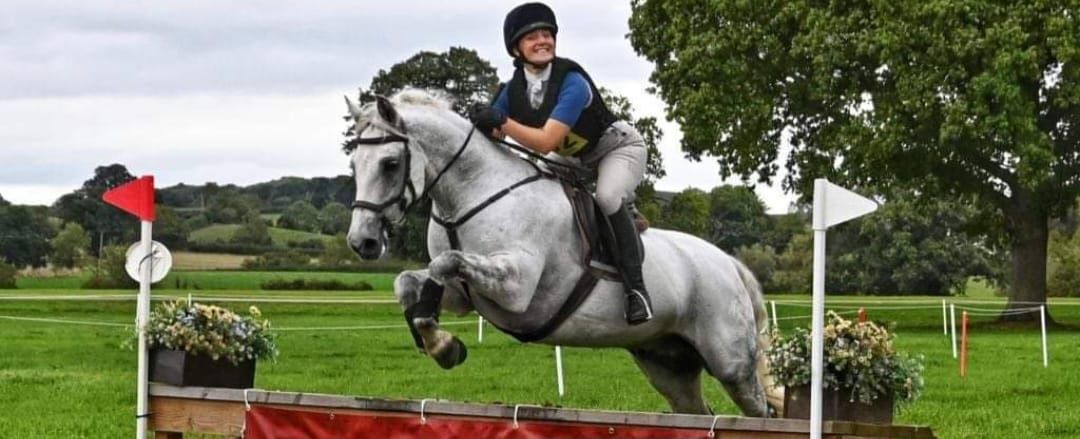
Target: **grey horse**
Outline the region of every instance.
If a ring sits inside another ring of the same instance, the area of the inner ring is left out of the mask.
[[[461,250],[452,249],[447,230],[432,220],[428,226],[428,250],[432,260],[427,269],[402,272],[395,280],[395,295],[406,310],[418,302],[422,285],[430,278],[445,288],[440,308],[462,316],[474,310],[498,328],[511,331],[538,326],[563,303],[586,268],[580,263],[584,250],[574,222],[572,209],[558,181],[545,178],[520,186],[478,211],[474,210],[494,194],[536,174],[536,167],[481,135],[474,135],[470,123],[451,110],[449,101],[438,92],[409,89],[361,107],[347,100],[352,135],[361,142],[350,156],[357,196],[346,241],[364,260],[382,257],[387,247],[387,226],[404,220],[406,208],[425,193],[432,201],[433,217],[456,219],[468,212],[474,216],[455,230]],[[703,370],[717,379],[746,416],[767,417],[769,404],[780,408],[779,389],[772,385],[763,351],[769,342],[765,332],[766,318],[760,286],[743,264],[706,241],[687,234],[653,228],[641,234],[646,253],[643,269],[656,317],[642,325],[628,326],[624,317],[624,296],[622,284],[600,279],[588,297],[562,324],[538,342],[551,345],[626,348],[648,379],[678,413],[707,414],[712,412],[701,395],[700,377]],[[445,367],[453,367],[460,343],[430,318],[418,318],[413,321],[426,352]]]

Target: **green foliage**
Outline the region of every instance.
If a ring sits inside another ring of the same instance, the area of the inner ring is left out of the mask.
[[[357,256],[347,245],[345,234],[335,235],[334,239],[327,241],[322,252],[318,257],[318,264],[322,267],[346,267],[355,265],[359,260]]]
[[[372,285],[363,281],[348,283],[335,279],[308,279],[299,278],[295,279],[274,279],[263,282],[260,287],[264,290],[287,290],[298,291],[317,290],[340,291],[368,291],[373,289]]]
[[[101,196],[110,189],[135,179],[122,164],[113,164],[95,168],[93,177],[85,181],[80,189],[60,197],[52,206],[53,214],[66,222],[74,222],[80,224],[91,237],[91,251],[96,257],[98,249],[102,246],[101,239],[113,244],[134,242],[138,231],[138,220],[133,216],[105,203]]]
[[[771,282],[763,286],[767,292],[802,293],[802,294],[811,293],[812,281],[813,249],[812,236],[808,228],[794,235],[790,243],[785,250],[778,255],[775,270]]]
[[[35,207],[13,205],[11,206],[0,206],[0,259],[17,267],[28,266],[39,267],[45,265],[50,246],[49,240],[54,236],[56,232],[48,220],[47,213],[44,209]]]
[[[322,229],[319,220],[319,212],[311,203],[301,200],[293,203],[283,212],[277,223],[277,227],[316,233]]]
[[[244,194],[234,187],[215,189],[208,186],[208,191],[214,193],[209,198],[205,213],[208,220],[213,223],[225,223],[232,224],[244,221],[253,214],[257,216],[259,212],[259,200],[253,196]]]
[[[158,206],[156,212],[156,219],[153,225],[153,232],[154,240],[158,241],[165,245],[172,250],[186,249],[188,245],[188,238],[191,230],[187,222],[182,221],[176,211],[166,206]],[[195,217],[204,217],[202,214]]]
[[[344,204],[336,202],[329,202],[319,211],[318,218],[320,230],[323,234],[334,235],[347,232],[351,219],[351,211]]]
[[[261,246],[268,246],[272,244],[272,240],[265,222],[261,219],[256,211],[249,211],[246,215],[243,223],[240,228],[236,230],[229,242],[235,244]]]
[[[791,139],[785,184],[808,198],[814,178],[825,177],[846,186],[917,190],[921,197],[945,197],[972,203],[989,218],[980,230],[1011,244],[1014,263],[1012,299],[1042,301],[1045,297],[1045,227],[1048,217],[1061,215],[1080,193],[1080,162],[1075,156],[1080,108],[1080,5],[1075,1],[992,2],[987,0],[862,2],[840,4],[815,2],[657,1],[633,0],[630,39],[636,51],[655,65],[651,78],[667,108],[667,116],[682,126],[682,148],[690,157],[715,156],[723,174],[770,181],[777,175],[781,137]]]
[[[211,225],[211,223],[205,214],[198,214],[191,217],[184,221],[184,227],[189,230],[189,234],[188,239],[191,239],[190,233],[197,230],[202,229]]]
[[[1055,296],[1065,296],[1080,297],[1080,233],[1074,234],[1070,237],[1060,232],[1055,231],[1051,235],[1049,253],[1050,257],[1049,266],[1048,295]]]
[[[960,204],[943,201],[916,203],[909,201],[915,197],[898,196],[885,203],[873,214],[836,227],[829,232],[827,282],[830,292],[838,293],[930,295],[946,295],[956,291],[962,291],[969,277],[991,275],[992,255],[978,237],[968,235],[969,225],[976,213],[975,209]]]
[[[764,203],[760,200],[751,187],[743,186],[730,186],[725,185],[716,187],[709,192],[710,210],[710,231],[708,235],[708,240],[727,252],[733,252],[736,248],[752,245],[762,241],[765,231],[769,225],[769,219],[766,212]]]
[[[221,307],[196,303],[188,304],[185,300],[160,304],[152,311],[146,328],[148,349],[169,349],[182,350],[195,355],[207,356],[215,360],[223,359],[234,364],[255,359],[275,359],[279,353],[275,341],[276,335],[271,332],[269,322],[261,317],[260,311],[254,306],[249,307],[249,316],[243,316]]]
[[[0,260],[0,289],[12,289],[17,288],[16,279],[17,270],[12,265]]]
[[[12,204],[6,200],[0,194],[0,207],[9,206]]]
[[[468,105],[477,102],[490,102],[498,86],[497,70],[477,54],[475,50],[459,47],[451,47],[448,51],[440,53],[422,51],[403,61],[392,66],[389,71],[380,69],[369,86],[368,97],[362,98],[365,102],[374,94],[388,96],[406,87],[443,90],[455,99],[454,110],[463,115]]]
[[[126,248],[122,246],[113,246],[111,245],[104,248],[98,262],[98,267],[95,267],[90,278],[81,287],[85,289],[109,289],[132,288],[138,284],[127,274],[125,266],[126,262]]]
[[[709,218],[710,208],[708,195],[699,189],[689,188],[674,196],[664,212],[662,219],[662,226],[700,237],[705,236],[709,232],[710,222]]]
[[[898,353],[893,347],[894,336],[883,327],[870,321],[862,323],[849,321],[829,310],[824,328],[824,362],[823,385],[827,388],[852,392],[852,398],[867,404],[882,396],[892,395],[898,403],[911,403],[919,397],[924,384],[922,359]],[[811,342],[810,331],[805,328],[796,328],[789,336],[783,336],[777,331],[773,332],[772,343],[766,351],[771,374],[780,386],[798,386],[808,384],[811,379]]]
[[[751,271],[764,290],[770,292],[775,290],[772,287],[773,278],[777,268],[778,257],[774,249],[766,245],[758,243],[750,246],[739,247],[735,252],[735,257],[745,264]]]
[[[49,260],[55,267],[72,268],[82,265],[88,255],[91,239],[84,229],[78,223],[68,222],[64,227],[51,241],[52,250],[49,256]]]

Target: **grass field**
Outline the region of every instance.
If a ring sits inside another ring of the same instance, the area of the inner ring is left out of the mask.
[[[189,239],[192,243],[209,244],[217,241],[228,242],[241,226],[237,224],[214,224],[191,232]],[[311,240],[320,240],[324,241],[334,239],[334,236],[274,227],[269,227],[268,231],[275,246],[285,246],[290,242],[300,243]]]
[[[540,345],[521,345],[487,327],[483,343],[478,345],[475,318],[444,317],[444,323],[462,323],[447,326],[469,344],[469,360],[452,371],[444,371],[414,349],[396,303],[311,304],[255,303],[279,331],[280,358],[274,363],[259,363],[256,384],[258,388],[400,398],[442,398],[456,401],[549,404],[565,407],[665,411],[667,405],[650,387],[624,351],[577,348],[564,349],[567,396],[557,396],[552,348]],[[926,356],[926,390],[921,400],[898,414],[898,423],[931,425],[940,438],[1080,438],[1080,329],[1080,301],[1054,301],[1051,310],[1057,320],[1074,326],[1053,329],[1049,338],[1050,368],[1042,368],[1038,330],[1004,330],[988,325],[987,318],[976,318],[972,331],[969,377],[960,380],[948,337],[943,336],[939,298],[922,298],[928,309],[884,309],[911,306],[913,298],[894,299],[842,297],[829,301],[838,310],[851,312],[855,303],[867,304],[872,319],[896,321],[897,346],[905,351]],[[135,400],[136,353],[119,348],[129,332],[126,328],[12,320],[7,317],[53,319],[130,324],[133,318],[134,301],[19,301],[2,299],[15,295],[122,294],[132,296],[130,291],[78,292],[59,290],[14,290],[0,293],[0,414],[0,437],[99,438],[131,437]],[[807,324],[806,296],[769,297],[778,301],[778,312],[783,328]],[[713,380],[704,380],[706,396],[717,413],[736,414],[736,409]],[[368,292],[306,292],[302,295],[324,297],[390,299],[389,291]],[[215,296],[288,297],[290,292],[214,291]],[[304,330],[290,329],[398,325],[398,329]],[[229,303],[234,309],[246,309],[248,302]],[[993,309],[997,304],[980,303],[970,305]],[[232,285],[248,281],[234,275]]]

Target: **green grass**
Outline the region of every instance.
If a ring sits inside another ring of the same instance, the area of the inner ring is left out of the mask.
[[[214,224],[191,232],[188,239],[192,242],[200,244],[209,244],[217,241],[221,241],[227,243],[241,226],[237,224]],[[311,240],[320,240],[324,241],[336,239],[334,236],[274,227],[269,227],[268,230],[274,245],[284,247],[290,242],[300,243]]]
[[[368,282],[377,290],[391,290],[395,274],[387,273],[300,272],[270,272],[213,270],[211,271],[173,271],[164,279],[153,287],[157,290],[259,290],[262,282],[274,279],[299,279],[338,280],[345,283]],[[16,284],[19,289],[10,291],[22,293],[22,290],[34,290],[55,289],[76,290],[91,276],[87,271],[78,276],[42,278],[31,278],[23,277],[17,278]]]
[[[483,344],[477,344],[474,316],[465,325],[447,326],[469,344],[469,360],[452,371],[444,371],[413,349],[407,330],[279,331],[281,356],[276,363],[259,363],[256,384],[259,388],[410,399],[433,398],[486,403],[556,404],[566,407],[657,411],[668,410],[665,401],[652,390],[624,351],[575,348],[564,349],[567,395],[557,396],[552,348],[540,345],[521,345],[487,327]],[[1080,301],[1054,300],[1051,309],[1057,320],[1074,326],[1054,329],[1049,337],[1051,368],[1043,369],[1037,330],[1003,330],[988,324],[988,318],[976,318],[972,327],[969,377],[960,380],[949,339],[942,334],[940,308],[893,310],[879,308],[910,303],[911,298],[830,297],[833,307],[871,301],[870,318],[896,321],[897,348],[926,357],[926,389],[922,399],[898,414],[897,423],[932,425],[939,438],[1075,438],[1080,432],[1080,332]],[[120,328],[12,321],[0,318],[0,395],[18,395],[0,399],[0,437],[130,437],[133,427],[136,354],[118,347],[128,334]],[[277,328],[384,325],[402,325],[402,317],[397,304],[295,304],[263,303],[258,306]],[[130,324],[135,302],[7,301],[0,299],[0,316],[51,318]],[[713,380],[703,380],[707,398],[717,413],[734,414],[738,412]],[[779,303],[779,317],[795,317],[810,314],[804,304]],[[303,294],[389,299],[389,291]],[[215,291],[216,295],[283,297],[291,292]],[[0,294],[72,294],[68,291],[14,290]],[[777,296],[769,300],[806,302],[807,296]],[[781,321],[784,328],[807,324],[805,319]],[[227,303],[233,309],[246,309],[248,302]],[[95,294],[133,294],[129,291],[108,291]],[[446,315],[443,322],[464,321]]]

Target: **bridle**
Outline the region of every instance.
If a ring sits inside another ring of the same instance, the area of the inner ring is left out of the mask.
[[[421,192],[418,197],[411,176],[412,165],[409,138],[393,134],[385,136],[366,138],[357,137],[346,144],[350,146],[359,145],[379,145],[396,142],[404,142],[404,169],[401,187],[398,193],[392,197],[382,202],[373,202],[356,199],[352,204],[352,209],[359,209],[373,211],[381,217],[384,223],[388,222],[385,210],[396,205],[403,212],[399,222],[403,222],[407,216],[408,211],[420,200],[427,196],[443,176],[458,160],[469,144],[475,128],[469,131],[465,140],[452,158],[435,177]],[[409,195],[405,196],[407,190]]]

